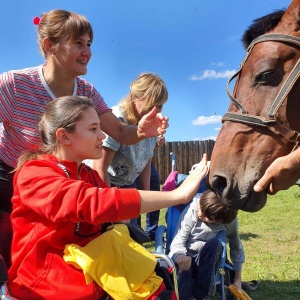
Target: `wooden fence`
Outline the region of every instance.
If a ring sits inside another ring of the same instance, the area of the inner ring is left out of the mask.
[[[211,155],[215,142],[214,140],[207,140],[203,141],[198,141],[176,142],[167,142],[157,150],[156,150],[153,158],[153,162],[158,171],[160,176],[160,181],[162,185],[169,174],[172,170],[172,161],[170,153],[172,152],[175,156],[176,162],[175,169],[180,173],[184,174],[188,174],[189,171],[194,164],[200,161],[204,153],[208,153],[208,159],[210,160]]]

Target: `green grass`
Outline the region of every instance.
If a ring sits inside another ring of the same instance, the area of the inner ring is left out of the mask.
[[[247,281],[255,279],[259,281],[259,286],[257,290],[249,293],[249,296],[254,300],[264,300],[268,299],[277,300],[296,300],[300,299],[300,229],[299,225],[300,215],[300,187],[294,186],[287,191],[282,191],[273,196],[269,196],[266,206],[258,212],[254,213],[249,213],[240,211],[238,216],[239,220],[240,234],[245,249],[246,259],[243,268],[243,281]],[[160,215],[160,224],[165,224],[164,217],[166,209],[163,209]],[[153,242],[145,246],[152,252],[154,248]],[[142,224],[145,225],[145,219],[142,215]]]

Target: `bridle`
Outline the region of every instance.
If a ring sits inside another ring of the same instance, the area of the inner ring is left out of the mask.
[[[300,47],[300,38],[283,34],[266,34],[260,36],[252,41],[247,50],[247,52],[243,60],[240,65],[239,69],[228,81],[226,89],[228,96],[234,104],[241,112],[226,112],[222,119],[222,122],[229,121],[243,123],[249,125],[253,125],[267,127],[272,130],[272,129],[280,134],[289,142],[295,143],[294,149],[298,148],[298,144],[300,143],[300,133],[287,126],[282,124],[276,117],[276,113],[300,76],[300,57],[285,81],[277,95],[266,117],[258,116],[249,114],[245,107],[230,93],[229,86],[230,82],[239,75],[254,46],[260,42],[269,41],[274,41],[292,44]]]

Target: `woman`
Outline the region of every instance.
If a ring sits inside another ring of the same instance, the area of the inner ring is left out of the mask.
[[[41,66],[14,71],[10,71],[0,75],[0,122],[3,122],[4,129],[0,131],[0,192],[1,196],[0,209],[0,228],[7,236],[1,235],[0,246],[0,253],[4,254],[7,264],[10,265],[9,246],[11,241],[10,224],[4,221],[9,219],[9,214],[11,210],[11,199],[13,191],[12,184],[12,170],[16,167],[17,159],[23,151],[38,147],[40,143],[40,138],[36,128],[40,117],[48,103],[57,97],[69,95],[85,96],[93,100],[102,123],[104,132],[121,142],[127,144],[135,143],[147,137],[156,136],[165,132],[168,125],[168,119],[159,114],[155,108],[134,126],[129,126],[118,120],[107,106],[99,92],[87,81],[78,77],[87,73],[87,66],[91,57],[91,46],[93,39],[93,30],[87,19],[79,14],[63,10],[53,10],[43,14],[37,23],[38,43],[41,52],[46,62]]]
[[[157,142],[157,137],[147,138],[133,145],[128,146],[116,141],[114,138],[108,135],[103,142],[103,155],[102,159],[98,161],[94,161],[94,167],[99,173],[104,180],[106,184],[113,186],[117,186],[121,188],[132,187],[137,187],[136,181],[138,177],[138,189],[150,190],[151,162]],[[130,91],[128,95],[120,101],[120,103],[112,108],[113,113],[123,122],[130,125],[135,125],[156,106],[159,113],[162,111],[163,106],[166,102],[168,98],[168,91],[162,79],[155,74],[147,73],[142,73],[130,84]],[[134,223],[138,220],[132,220]]]
[[[161,192],[126,189],[110,188],[102,181],[97,172],[81,162],[86,159],[100,159],[102,155],[102,142],[104,135],[100,128],[100,120],[91,100],[84,97],[70,96],[65,96],[50,102],[39,124],[39,130],[43,145],[40,150],[25,152],[20,158],[14,180],[13,212],[11,216],[14,232],[12,247],[12,266],[9,271],[9,282],[13,295],[18,299],[100,299],[103,294],[102,289],[94,283],[87,285],[82,270],[77,269],[65,263],[63,257],[65,245],[73,243],[82,246],[99,236],[104,222],[116,222],[123,219],[137,217],[140,213],[144,213],[180,203],[187,203],[196,192],[200,182],[207,172],[207,155],[204,156],[202,162],[190,175],[178,189],[170,192]]]
[[[168,120],[158,113],[155,108],[135,126],[129,126],[117,119],[108,107],[99,93],[93,86],[85,80],[77,76],[87,74],[87,66],[91,57],[91,47],[93,39],[93,30],[87,19],[79,14],[63,10],[53,10],[42,14],[37,27],[39,48],[45,60],[45,64],[39,66],[16,71],[11,71],[4,73],[0,76],[0,122],[3,122],[4,130],[0,134],[0,161],[2,182],[0,192],[8,187],[7,175],[11,184],[11,176],[9,172],[16,167],[17,159],[22,151],[37,147],[41,143],[36,127],[39,119],[47,104],[57,97],[69,95],[85,96],[92,99],[100,116],[104,131],[115,139],[126,144],[132,144],[150,136],[156,136],[165,132]],[[2,201],[0,208],[9,211],[11,207],[10,202],[12,189],[7,192],[6,201]]]
[[[150,183],[151,161],[157,141],[157,137],[148,138],[135,144],[130,146],[116,141],[116,140],[108,134],[103,142],[103,157],[99,160],[94,162],[94,167],[107,184],[120,187],[124,187],[133,185],[139,176],[139,189],[150,190]],[[141,119],[153,109],[153,107],[157,107],[158,112],[161,112],[163,106],[166,102],[168,98],[168,92],[163,80],[154,74],[148,73],[142,73],[130,84],[130,91],[128,95],[120,101],[120,103],[112,108],[112,112],[122,121],[127,124],[132,125],[138,124]]]

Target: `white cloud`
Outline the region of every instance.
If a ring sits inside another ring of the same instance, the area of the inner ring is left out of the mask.
[[[210,137],[200,138],[196,138],[192,139],[195,141],[199,141],[200,139],[200,141],[211,140],[216,140],[217,136],[208,136]]]
[[[236,70],[227,70],[219,72],[210,69],[206,69],[200,75],[194,74],[189,77],[189,80],[194,81],[200,81],[206,79],[216,79],[225,78],[229,78],[234,74],[236,73]]]
[[[218,127],[213,130],[217,131],[221,131],[219,130],[222,128]]]
[[[218,62],[216,63],[211,63],[212,66],[224,67],[225,65],[225,63],[223,62]]]
[[[207,117],[203,116],[200,116],[196,119],[192,121],[193,126],[194,125],[201,126],[209,124],[214,124],[220,122],[221,122],[222,116],[218,115],[214,115],[212,116]]]

